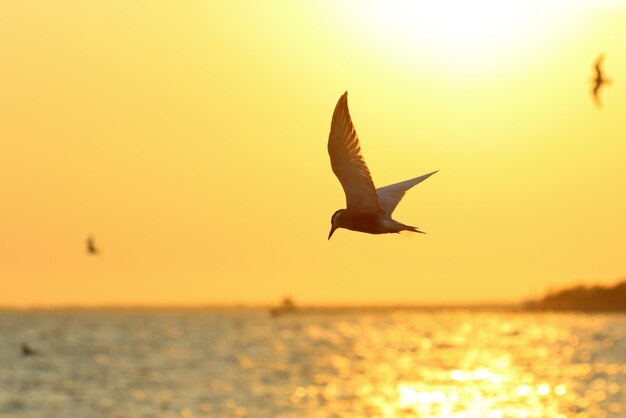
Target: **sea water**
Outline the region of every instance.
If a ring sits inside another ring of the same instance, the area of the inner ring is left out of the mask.
[[[0,311],[0,418],[250,417],[454,417],[499,418],[510,417],[626,417],[626,315],[612,314],[492,312],[453,310],[358,310],[301,312],[273,317],[264,309],[208,310],[106,310]],[[24,356],[19,347],[26,342],[36,353]]]

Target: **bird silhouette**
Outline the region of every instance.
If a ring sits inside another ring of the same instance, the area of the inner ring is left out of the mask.
[[[597,59],[594,65],[596,75],[593,81],[593,85],[592,94],[594,98],[596,105],[600,107],[602,105],[599,94],[602,87],[607,84],[611,84],[611,80],[604,78],[602,66],[605,56],[603,53]]]
[[[340,98],[334,110],[329,137],[328,146],[332,169],[343,187],[346,197],[346,209],[337,210],[331,217],[331,229],[327,239],[330,239],[336,229],[341,228],[373,234],[398,233],[403,230],[424,233],[415,227],[403,224],[392,219],[391,215],[407,190],[433,175],[436,171],[408,180],[376,189],[367,166],[361,154],[360,143],[349,113],[347,98],[347,91]]]
[[[99,254],[99,250],[95,245],[95,244],[94,240],[92,236],[88,236],[86,243],[87,249],[87,253],[90,255],[94,255],[94,256]]]

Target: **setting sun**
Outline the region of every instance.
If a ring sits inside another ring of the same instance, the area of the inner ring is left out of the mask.
[[[446,72],[460,72],[487,71],[499,68],[512,59],[516,62],[520,60],[539,59],[535,56],[537,50],[542,51],[546,44],[560,43],[564,31],[573,25],[572,16],[552,2],[523,1],[513,2],[493,0],[467,1],[452,0],[423,2],[398,0],[394,1],[339,2],[337,11],[346,26],[346,32],[354,31],[361,37],[364,45],[371,49],[371,53],[402,61],[406,64],[426,55],[440,71],[444,66]]]

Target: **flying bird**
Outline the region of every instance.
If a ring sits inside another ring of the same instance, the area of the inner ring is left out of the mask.
[[[373,234],[398,233],[403,230],[424,233],[415,227],[403,224],[392,219],[391,215],[407,190],[433,175],[436,171],[408,180],[376,189],[367,166],[361,154],[360,143],[348,110],[347,91],[340,98],[334,110],[329,137],[328,146],[332,169],[343,187],[346,197],[346,209],[337,210],[331,217],[331,229],[327,239],[330,239],[336,229],[341,228]]]
[[[601,103],[599,95],[601,87],[606,84],[610,84],[611,80],[604,78],[602,67],[602,65],[604,58],[604,54],[601,54],[597,59],[594,66],[596,74],[595,78],[593,80],[593,86],[592,93],[597,106],[601,106]]]
[[[99,254],[99,250],[95,245],[95,243],[93,237],[89,236],[87,239],[86,245],[87,247],[87,253],[90,255],[94,255],[94,256]]]

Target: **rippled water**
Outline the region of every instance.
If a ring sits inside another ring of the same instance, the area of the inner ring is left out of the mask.
[[[222,311],[208,310],[168,311],[117,311],[0,312],[0,417],[184,417],[528,417],[626,417],[626,315],[496,313],[451,311],[360,312],[296,314],[273,318],[262,310]],[[19,350],[21,342],[27,342],[39,353],[24,357]]]

